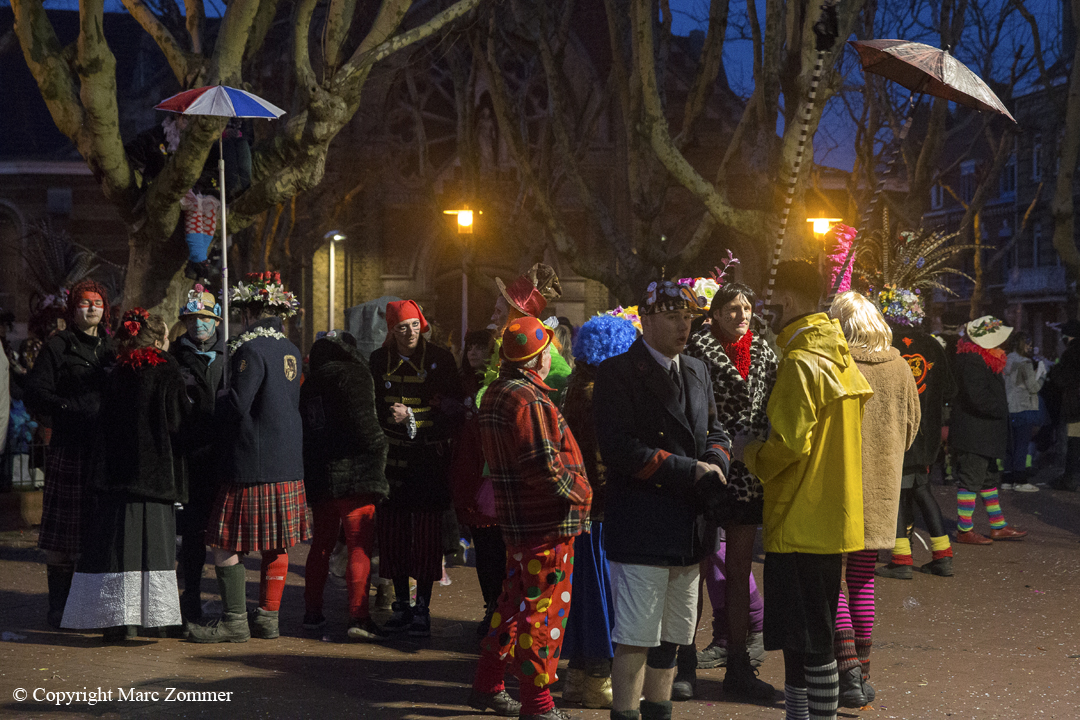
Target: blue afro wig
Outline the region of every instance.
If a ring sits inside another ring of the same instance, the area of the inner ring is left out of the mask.
[[[574,360],[596,366],[606,359],[626,352],[637,337],[637,330],[631,322],[623,318],[604,314],[593,317],[580,327],[573,345]]]

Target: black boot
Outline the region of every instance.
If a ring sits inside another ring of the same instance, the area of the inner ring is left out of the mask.
[[[696,687],[697,654],[695,645],[679,645],[677,657],[677,673],[673,681],[671,697],[672,701],[685,701],[693,699]]]
[[[861,665],[856,665],[855,667],[839,672],[839,706],[846,708],[860,708],[868,704],[863,691]]]
[[[771,685],[757,677],[757,670],[752,667],[747,651],[737,654],[729,654],[726,672],[723,683],[723,690],[726,696],[739,698],[751,701],[771,701],[775,696],[775,689]]]
[[[48,601],[47,623],[52,628],[59,629],[61,624],[74,573],[74,564],[47,565]]]
[[[1067,441],[1064,474],[1050,484],[1053,489],[1071,491],[1075,492],[1080,486],[1080,437],[1069,437]]]
[[[640,720],[671,720],[672,716],[672,702],[657,702],[642,700],[640,704]],[[692,645],[682,647],[689,647],[694,650],[694,654],[696,658],[696,648]]]

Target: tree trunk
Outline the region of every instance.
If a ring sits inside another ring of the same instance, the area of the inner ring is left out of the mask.
[[[1080,42],[1075,47],[1071,66],[1059,160],[1059,165],[1051,207],[1054,224],[1053,245],[1066,267],[1069,280],[1074,282],[1080,279],[1080,252],[1077,248],[1074,234],[1075,222],[1073,195],[1075,170],[1080,149],[1080,66]],[[1080,0],[1072,0],[1072,15],[1074,19],[1080,18]],[[1074,301],[1070,306],[1076,306]]]

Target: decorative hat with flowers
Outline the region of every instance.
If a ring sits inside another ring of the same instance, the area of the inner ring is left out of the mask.
[[[216,298],[200,284],[196,284],[193,289],[189,291],[187,301],[178,313],[180,317],[191,315],[221,320],[221,305],[216,302]]]
[[[887,284],[877,295],[878,305],[885,319],[892,323],[909,327],[915,327],[921,325],[925,314],[922,303],[920,290],[910,290]]]
[[[239,282],[229,290],[229,302],[233,307],[266,311],[285,318],[291,317],[297,313],[300,305],[294,294],[284,289],[279,272],[247,273],[244,280]]]

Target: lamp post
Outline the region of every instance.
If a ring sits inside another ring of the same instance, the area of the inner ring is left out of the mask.
[[[335,247],[337,242],[345,239],[345,235],[341,234],[339,230],[332,230],[323,236],[329,240],[328,298],[328,332],[334,329],[335,309],[336,277],[336,266]]]
[[[468,330],[468,264],[469,250],[467,243],[463,243],[462,268],[462,291],[461,304],[462,308],[461,323],[461,336],[460,340],[462,352],[464,352],[464,340]],[[473,235],[474,213],[466,203],[461,209],[453,210],[443,210],[444,214],[456,216],[457,231],[459,235]],[[475,211],[478,215],[483,211]]]

